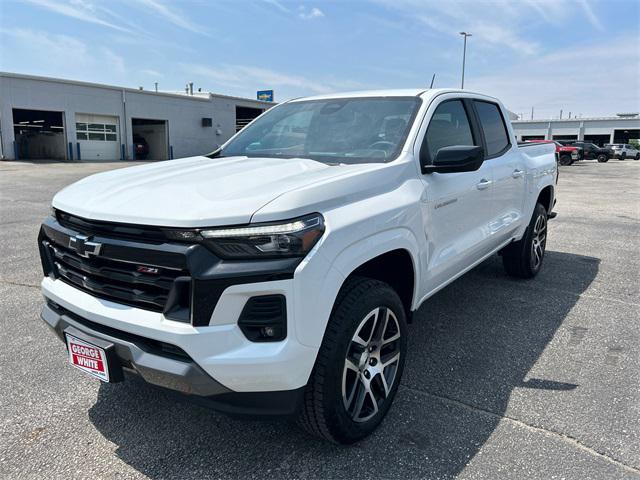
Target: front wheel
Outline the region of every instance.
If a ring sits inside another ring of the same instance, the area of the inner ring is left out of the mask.
[[[640,153],[637,153],[634,158],[634,160],[640,160]]]
[[[406,318],[402,302],[396,292],[386,283],[361,277],[355,277],[347,280],[336,300],[312,374],[305,390],[304,402],[297,422],[308,432],[338,444],[351,444],[371,434],[384,418],[395,397],[403,370],[406,354]]]
[[[522,239],[509,245],[503,249],[501,253],[503,261],[503,265],[508,275],[521,278],[532,278],[536,276],[541,268],[545,253],[547,236],[547,222],[548,216],[545,208],[542,204],[537,203],[529,224]]]
[[[609,159],[608,159],[607,155],[603,154],[599,154],[597,158],[597,161],[600,163],[604,163],[608,162]]]
[[[627,155],[626,156],[626,152],[624,152],[620,155],[619,159],[622,161],[624,161],[625,160]]]

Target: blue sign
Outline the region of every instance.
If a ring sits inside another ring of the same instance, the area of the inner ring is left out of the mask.
[[[261,101],[273,102],[274,100],[274,91],[272,90],[264,90],[260,91],[257,91],[257,99]]]

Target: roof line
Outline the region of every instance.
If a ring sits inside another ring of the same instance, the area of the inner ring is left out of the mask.
[[[602,120],[630,121],[636,121],[640,120],[640,116],[636,117],[620,117],[617,116],[613,117],[588,117],[565,119],[538,119],[512,120],[512,123],[532,123],[565,122],[595,121]]]
[[[51,82],[92,87],[143,94],[166,96],[176,98],[189,99],[199,101],[208,101],[210,97],[223,98],[245,101],[267,105],[274,105],[274,102],[267,102],[244,97],[240,97],[209,92],[204,92],[209,94],[207,97],[168,92],[158,92],[150,90],[142,90],[138,88],[126,87],[122,87],[111,85],[98,83],[67,79],[9,72],[4,72],[0,71],[0,77],[4,77],[22,79]]]

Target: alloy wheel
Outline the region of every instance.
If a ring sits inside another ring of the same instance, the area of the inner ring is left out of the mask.
[[[349,417],[356,422],[364,422],[375,416],[387,400],[393,387],[400,362],[400,339],[401,335],[398,319],[391,309],[384,307],[378,307],[367,314],[356,329],[347,349],[342,379],[342,395],[344,407]]]
[[[547,222],[544,215],[539,215],[534,225],[532,244],[532,256],[531,254],[533,270],[537,270],[540,266],[542,262],[545,250],[546,242],[546,232]]]

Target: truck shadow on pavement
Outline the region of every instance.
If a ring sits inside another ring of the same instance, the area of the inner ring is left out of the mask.
[[[417,313],[409,331],[409,352],[402,384],[390,413],[374,435],[351,447],[335,446],[309,436],[290,423],[282,421],[262,421],[233,419],[185,401],[176,401],[174,396],[135,379],[119,384],[101,385],[96,403],[89,411],[90,420],[103,435],[117,446],[117,457],[150,478],[201,478],[205,477],[262,478],[302,477],[307,478],[451,478],[460,473],[482,447],[501,421],[514,389],[545,390],[545,401],[549,401],[549,391],[558,392],[551,402],[561,403],[563,392],[581,387],[555,378],[528,377],[530,371],[559,328],[565,329],[570,342],[576,326],[563,324],[570,311],[597,274],[600,260],[595,258],[548,250],[543,270],[535,280],[521,281],[507,278],[496,255],[431,298]]]

